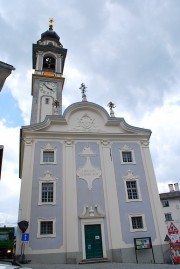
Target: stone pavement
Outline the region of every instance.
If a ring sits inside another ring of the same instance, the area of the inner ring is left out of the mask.
[[[33,264],[29,263],[31,264],[27,264],[23,266],[27,268],[38,269],[179,269],[180,267],[180,265],[166,264],[130,264],[122,263],[105,263],[85,264]]]

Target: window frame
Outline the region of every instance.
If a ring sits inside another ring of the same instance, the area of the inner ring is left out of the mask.
[[[124,145],[120,150],[121,164],[124,164],[122,165],[127,164],[136,164],[134,150],[127,145]],[[132,161],[131,162],[127,162],[123,161],[123,153],[131,153],[131,157]]]
[[[57,164],[57,149],[58,148],[54,147],[48,143],[46,146],[41,148],[40,164],[47,164],[49,165],[54,164],[52,165]],[[43,156],[44,158],[44,152],[54,152],[54,161],[52,162],[44,162]]]
[[[141,190],[140,192],[139,176],[137,176],[133,175],[132,171],[130,170],[128,170],[127,175],[122,177],[122,178],[124,182],[124,186],[126,197],[126,202],[140,202],[142,201]],[[137,199],[129,199],[128,195],[127,182],[131,182],[134,181],[136,182],[136,186],[138,197]]]
[[[166,212],[165,214],[164,212],[165,220],[166,222],[171,221],[173,221],[172,214],[171,212]],[[170,218],[166,219],[166,216],[170,216]]]
[[[44,177],[40,178],[39,179],[39,196],[38,205],[55,205],[56,203],[56,193],[57,185],[56,187],[57,183],[57,178],[51,176],[53,175],[48,171],[44,174]],[[43,183],[53,183],[53,202],[42,202],[42,189]]]
[[[38,225],[37,238],[52,238],[56,237],[56,229],[55,231],[56,225],[56,218],[52,217],[50,218],[38,218]],[[44,222],[52,222],[52,226],[53,232],[52,234],[41,234],[41,223]]]
[[[161,201],[163,208],[165,207],[169,207],[170,205],[169,206],[169,201],[167,200],[161,200]]]
[[[129,214],[128,218],[129,217],[130,228],[130,232],[142,232],[147,231],[147,228],[145,219],[145,215],[143,214]],[[132,218],[138,218],[136,217],[141,217],[142,219],[143,228],[138,228],[134,229],[132,223]]]
[[[46,204],[49,203],[53,203],[54,199],[54,182],[42,182],[41,185],[41,202]],[[52,190],[49,189],[50,186],[45,186],[46,188],[44,191],[44,185],[49,185],[51,184],[52,186]]]

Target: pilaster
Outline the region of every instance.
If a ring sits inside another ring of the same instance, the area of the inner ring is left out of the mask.
[[[121,247],[122,243],[122,232],[121,230],[120,219],[118,201],[116,185],[115,178],[114,170],[113,161],[111,153],[111,144],[107,141],[102,141],[101,144],[102,175],[103,179],[104,190],[106,206],[106,211],[108,215],[106,218],[108,222],[108,231],[109,237],[110,249],[118,249]]]
[[[76,254],[74,253],[78,252],[78,224],[77,203],[76,178],[75,175],[76,175],[75,168],[75,161],[74,142],[71,140],[67,140],[64,144],[64,173],[65,195],[65,226],[66,244],[67,258],[67,262],[70,263],[74,262],[76,259]]]

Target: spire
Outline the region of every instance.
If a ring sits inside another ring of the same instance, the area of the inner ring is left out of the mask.
[[[53,18],[50,18],[49,21],[49,30],[53,30],[53,22],[54,22]]]

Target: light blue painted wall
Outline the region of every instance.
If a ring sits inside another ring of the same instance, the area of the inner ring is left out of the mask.
[[[102,211],[106,214],[105,209],[104,193],[103,186],[103,180],[101,175],[100,178],[94,180],[92,185],[92,189],[90,190],[88,189],[88,185],[86,181],[82,179],[80,179],[77,175],[77,204],[78,216],[82,215],[84,207],[85,205],[92,206],[99,205]],[[95,153],[95,156],[91,156],[90,159],[91,163],[93,166],[102,170],[101,165],[100,152],[99,148],[99,144],[95,142],[77,142],[75,148],[76,170],[84,166],[86,162],[86,157],[80,155],[85,146],[86,147],[89,146],[91,150]],[[81,252],[82,250],[81,226],[79,219],[79,224],[78,228],[79,232],[79,246]],[[105,236],[106,248],[108,249],[107,224],[105,218],[104,220]]]
[[[114,142],[112,145],[112,154],[114,167],[118,198],[119,210],[121,221],[121,225],[123,241],[127,243],[133,243],[133,238],[144,237],[150,237],[153,241],[156,237],[155,227],[153,217],[147,185],[147,184],[142,158],[140,146],[138,143],[118,142]],[[138,202],[126,202],[126,192],[124,184],[123,176],[126,176],[129,169],[132,171],[133,175],[139,176],[139,182],[142,201]],[[137,213],[145,214],[145,219],[147,228],[147,232],[130,232],[130,227],[128,214],[132,213],[136,214]],[[125,144],[134,150],[135,159],[137,164],[121,164],[120,150]]]
[[[40,141],[35,144],[34,161],[33,173],[32,194],[32,205],[31,209],[30,230],[30,240],[29,244],[32,249],[50,249],[48,248],[54,249],[58,248],[63,245],[63,189],[62,170],[63,164],[62,147],[62,143],[54,141]],[[39,193],[39,177],[44,177],[44,175],[48,170],[52,175],[52,177],[57,177],[56,192],[56,205],[38,205]],[[37,220],[42,217],[46,218],[55,217],[56,219],[56,238],[37,238],[38,224]],[[51,146],[58,148],[57,149],[57,165],[49,164],[40,164],[41,152],[41,148],[46,146],[49,142]]]

